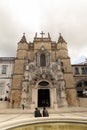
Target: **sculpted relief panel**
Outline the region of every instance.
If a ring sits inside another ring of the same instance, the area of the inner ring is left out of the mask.
[[[52,62],[50,66],[49,67],[45,66],[46,67],[38,66],[40,67],[36,66],[35,62],[31,62],[31,63],[26,62],[25,65],[24,80],[22,84],[22,91],[21,100],[21,104],[24,104],[26,106],[30,106],[28,105],[32,103],[32,85],[35,86],[37,82],[37,81],[41,80],[45,80],[43,79],[47,80],[52,83],[53,87],[56,87],[56,91],[57,105],[60,106],[67,106],[66,93],[66,89],[65,82],[63,76],[63,72],[62,74],[61,68],[60,61],[56,62]]]
[[[57,98],[57,102],[58,106],[62,107],[63,106],[67,106],[68,104],[67,105],[66,94],[66,87],[63,75],[63,71],[62,73],[61,68],[60,62],[56,62],[58,63],[53,63],[51,67],[51,72],[54,78],[55,78],[56,84],[56,88]]]

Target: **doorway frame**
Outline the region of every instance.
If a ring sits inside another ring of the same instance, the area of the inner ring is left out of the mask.
[[[40,107],[51,107],[51,100],[50,96],[51,98],[50,93],[50,89],[48,88],[40,88],[38,89],[37,100],[38,98],[37,102],[37,106]],[[48,101],[48,103],[45,98],[41,99],[44,100],[42,102],[42,106],[39,106],[39,91],[41,90],[43,91],[46,90],[44,91],[48,90],[48,96],[47,94],[48,99],[47,97]]]

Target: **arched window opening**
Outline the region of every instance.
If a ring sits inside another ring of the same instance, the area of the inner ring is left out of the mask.
[[[46,66],[46,58],[44,54],[41,54],[40,57],[40,66]]]

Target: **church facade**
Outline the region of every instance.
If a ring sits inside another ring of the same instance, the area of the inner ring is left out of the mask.
[[[33,42],[28,43],[26,39],[25,34],[23,34],[23,36],[18,44],[16,57],[15,59],[12,78],[10,95],[9,97],[11,101],[14,101],[14,106],[15,108],[19,108],[22,104],[24,104],[26,108],[32,109],[36,107],[48,107],[52,109],[58,109],[59,107],[78,106],[77,99],[77,94],[75,85],[75,81],[73,76],[73,72],[70,60],[68,53],[67,43],[66,42],[60,34],[57,42],[52,41],[49,32],[47,36],[46,37],[42,31],[41,36],[41,37],[38,37],[37,32],[35,35]],[[10,102],[10,107],[12,107],[12,102]]]

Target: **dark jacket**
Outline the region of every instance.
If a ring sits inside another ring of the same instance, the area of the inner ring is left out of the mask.
[[[43,117],[48,117],[49,115],[48,111],[45,109],[43,111]]]
[[[40,114],[40,110],[35,110],[34,115],[36,117],[42,117],[41,112]]]

